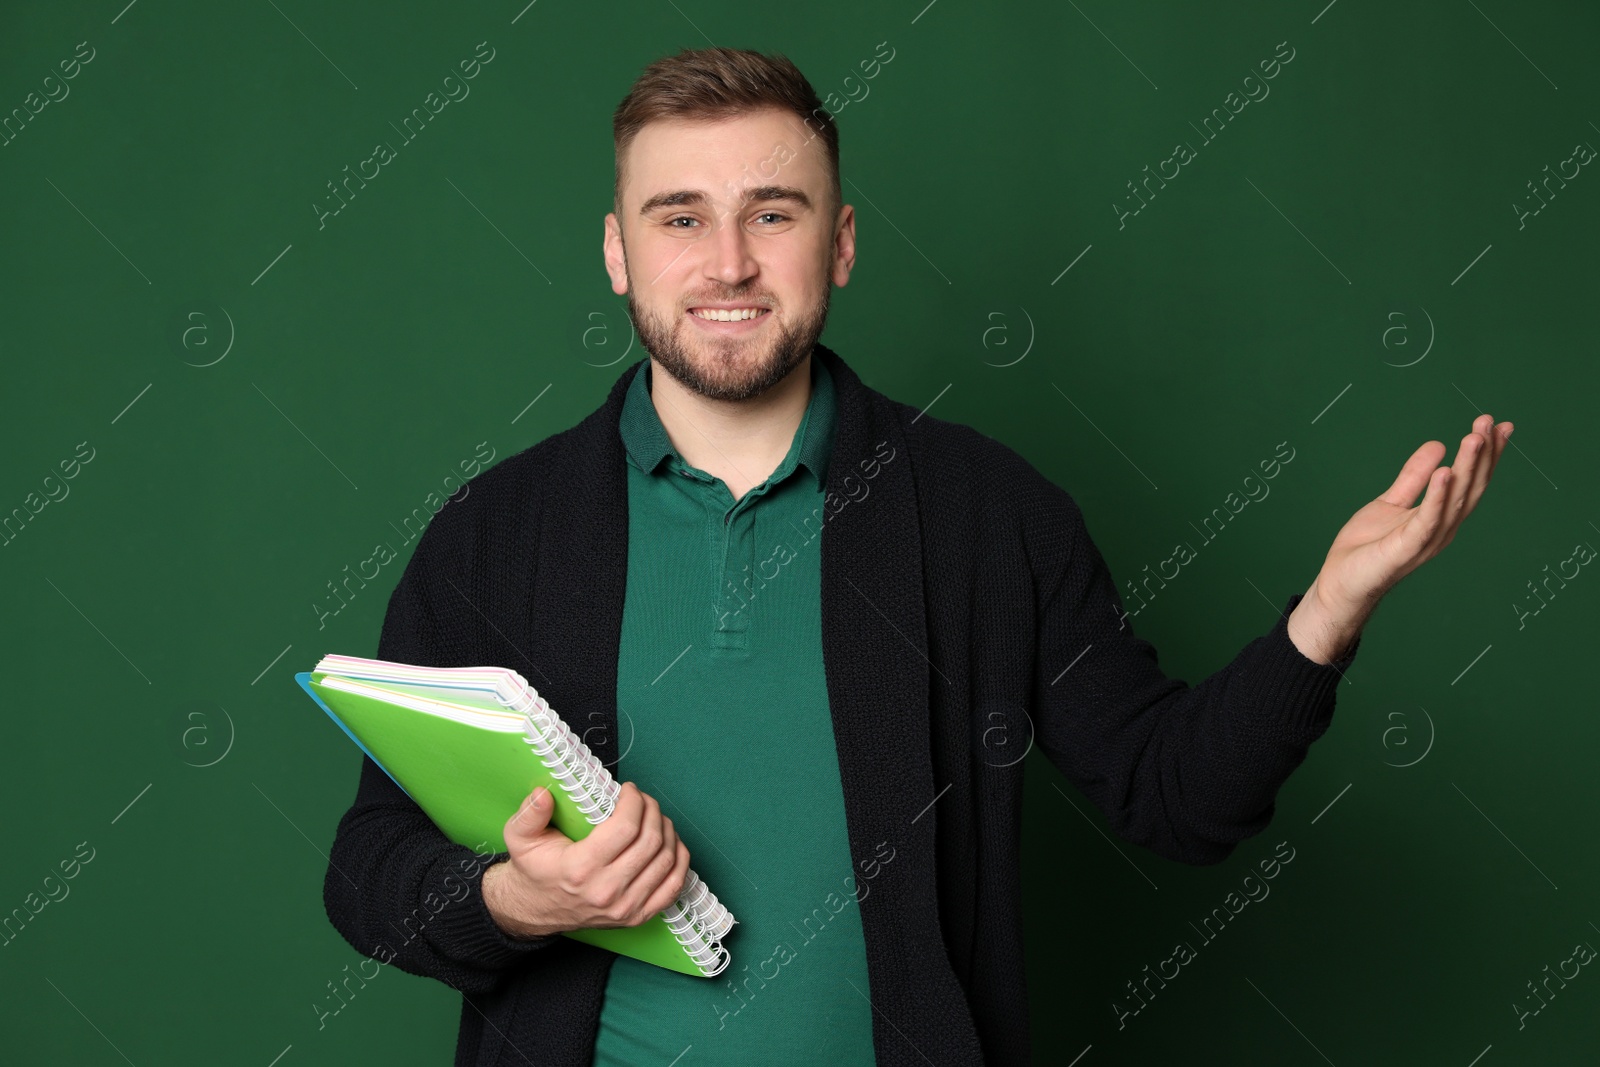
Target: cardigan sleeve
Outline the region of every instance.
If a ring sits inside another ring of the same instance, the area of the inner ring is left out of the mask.
[[[363,755],[356,798],[337,826],[324,883],[324,907],[333,926],[356,950],[414,974],[438,979],[465,993],[480,994],[492,990],[507,969],[559,939],[559,935],[530,939],[508,937],[493,920],[482,897],[482,873],[492,863],[506,860],[509,853],[481,853],[450,841],[414,801],[371,759]],[[381,632],[377,658],[426,666],[448,666],[436,637],[435,614],[426,588],[439,578],[434,555],[448,523],[440,521],[454,508],[447,505],[427,528],[390,599]]]
[[[1337,685],[1359,649],[1359,637],[1337,662],[1322,665],[1305,656],[1287,635],[1287,618],[1304,594],[1293,594],[1268,632],[1251,640],[1229,663],[1192,687],[1161,672],[1155,647],[1137,635],[1108,568],[1071,496],[1040,475],[1025,518],[1024,534],[1034,578],[1037,641],[1034,679],[1036,738],[1044,754],[1100,809],[1117,835],[1179,862],[1210,865],[1228,857],[1240,841],[1264,830],[1273,817],[1276,792],[1331,723]]]

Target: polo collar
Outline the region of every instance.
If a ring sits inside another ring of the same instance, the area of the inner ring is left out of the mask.
[[[828,461],[832,446],[836,401],[832,377],[820,355],[813,351],[810,361],[811,395],[789,451],[769,479],[774,483],[789,475],[796,465],[807,467],[819,488],[826,485]],[[647,358],[642,360],[628,381],[619,419],[619,428],[627,454],[634,465],[653,475],[663,460],[670,456],[682,467],[688,466],[668,437],[651,398],[652,362]]]

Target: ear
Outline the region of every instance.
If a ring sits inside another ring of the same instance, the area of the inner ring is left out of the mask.
[[[834,285],[842,287],[847,284],[855,259],[855,221],[853,205],[843,204],[835,224],[835,233],[831,256],[831,279]]]
[[[628,291],[628,284],[625,253],[620,226],[615,212],[606,214],[604,221],[603,258],[615,295],[625,295]]]

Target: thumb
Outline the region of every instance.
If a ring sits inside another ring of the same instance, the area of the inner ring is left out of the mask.
[[[508,822],[506,830],[508,838],[514,835],[523,838],[531,838],[539,835],[547,826],[553,810],[553,803],[548,789],[542,786],[535,789],[516,811]]]

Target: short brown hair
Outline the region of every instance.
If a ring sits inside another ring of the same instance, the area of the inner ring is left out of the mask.
[[[836,213],[842,202],[839,169],[839,137],[836,119],[823,106],[808,80],[790,60],[778,52],[768,56],[754,51],[711,46],[657,59],[646,67],[614,112],[615,175],[614,202],[620,214],[625,153],[640,130],[651,121],[674,118],[710,120],[736,117],[761,108],[780,108],[800,117],[809,132],[807,142],[821,137]]]

